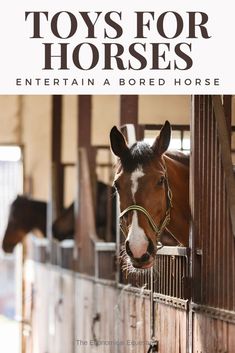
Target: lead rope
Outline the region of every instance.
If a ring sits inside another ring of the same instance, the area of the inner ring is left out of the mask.
[[[151,339],[148,351],[146,352],[148,353],[152,353],[150,352],[157,353],[158,351],[158,342],[155,336],[155,328],[156,330],[155,323],[155,310],[154,291],[154,271],[152,266],[151,271],[151,278],[150,297],[150,333]]]

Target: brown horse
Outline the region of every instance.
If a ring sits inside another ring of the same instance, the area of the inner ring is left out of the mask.
[[[8,253],[12,253],[15,246],[22,241],[26,234],[35,229],[37,229],[41,232],[44,237],[46,236],[46,215],[47,203],[42,201],[34,200],[28,198],[24,196],[18,196],[11,205],[10,210],[7,228],[6,229],[3,240],[2,245],[3,250]]]
[[[164,245],[188,245],[190,212],[189,207],[189,158],[180,152],[172,153],[166,153],[170,142],[171,134],[171,128],[170,124],[167,120],[159,135],[151,146],[144,142],[138,142],[129,148],[123,135],[116,127],[113,127],[110,133],[111,148],[114,154],[119,158],[114,182],[120,201],[120,224],[126,238],[125,245],[125,250],[128,262],[135,268],[143,269],[152,267],[155,257],[157,244],[160,242]]]
[[[42,236],[46,238],[47,210],[47,202],[35,200],[22,196],[18,196],[13,202],[10,208],[8,223],[4,236],[2,244],[3,251],[10,253],[13,252],[15,246],[22,241],[26,234],[33,230],[39,230]],[[108,197],[112,197],[111,202],[111,229],[109,229],[110,233],[111,241],[116,241],[116,198],[111,195],[112,191],[111,187],[100,181],[97,181],[97,198],[96,202],[97,206],[95,211],[96,215],[96,228],[98,236],[106,241],[105,237],[108,224],[107,213],[108,201]],[[73,239],[75,231],[75,223],[74,202],[68,208],[64,209],[57,219],[53,222],[52,229],[52,233],[54,238],[59,241],[62,241],[66,239]]]
[[[108,185],[100,181],[96,181],[96,207],[95,212],[96,230],[97,234],[101,239],[106,240],[106,231],[110,232],[110,240],[114,242],[116,241],[116,196],[113,189]],[[74,203],[64,210],[61,214],[54,222],[52,228],[54,238],[60,241],[66,239],[70,239],[74,237],[74,225],[75,221],[74,210]],[[108,204],[109,206],[108,198],[110,198],[110,208],[111,206],[110,215],[111,216],[110,223],[110,229],[108,229]]]

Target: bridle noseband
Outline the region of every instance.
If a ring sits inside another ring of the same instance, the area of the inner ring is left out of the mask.
[[[131,211],[136,211],[141,212],[146,216],[151,227],[155,234],[156,234],[157,242],[160,242],[160,238],[161,234],[166,228],[169,223],[171,218],[170,215],[171,208],[173,207],[172,198],[173,198],[171,189],[170,189],[166,166],[165,169],[165,174],[164,181],[166,193],[167,203],[167,207],[166,211],[165,216],[159,225],[156,224],[153,218],[147,210],[143,207],[141,205],[135,204],[129,206],[122,212],[121,213],[119,217],[120,221],[120,227],[125,236],[127,236],[126,232],[121,222],[124,215]],[[169,233],[175,238],[171,232]]]

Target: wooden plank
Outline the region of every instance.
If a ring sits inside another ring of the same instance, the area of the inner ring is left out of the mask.
[[[124,318],[123,337],[125,341],[126,342],[131,339],[131,325],[129,307],[129,295],[131,295],[127,292],[124,292],[123,297],[124,304],[123,308],[124,312]],[[126,344],[125,344],[124,348],[124,352],[126,353],[130,351],[129,350]]]
[[[57,352],[61,353],[60,349],[61,345],[60,339],[61,337],[60,332],[61,334],[61,328],[60,328],[62,320],[62,304],[61,281],[60,274],[57,268],[54,266],[49,269],[48,273],[49,279],[47,287],[49,292],[49,304],[47,309],[49,314],[48,324],[49,328],[49,353]]]
[[[224,352],[222,351],[227,351],[227,323],[219,320],[216,320],[216,324],[217,338],[217,347],[218,351]]]
[[[144,311],[143,309],[145,320],[145,341],[146,341],[150,342],[151,338],[150,333],[150,302],[149,298],[145,298],[144,301]],[[157,336],[157,331],[156,334]],[[157,337],[158,339],[158,336]]]
[[[74,353],[75,343],[75,310],[74,312],[75,304],[75,285],[74,274],[71,272],[61,272],[62,286],[62,299],[63,299],[61,311],[62,321],[60,328],[60,347],[61,353],[64,353],[66,347],[66,353]]]
[[[159,352],[170,353],[187,353],[187,345],[186,347],[187,341],[186,337],[187,331],[186,322],[186,318],[187,312],[167,306],[163,304],[158,304],[157,315],[157,324],[156,326],[157,332],[156,336],[159,341]]]
[[[213,96],[213,103],[217,125],[218,129],[217,129],[220,142],[221,150],[221,156],[225,175],[225,179],[227,194],[230,206],[230,214],[232,225],[232,230],[235,237],[235,181],[233,172],[231,156],[230,149],[230,140],[228,136],[228,132],[226,122],[226,120],[222,104],[220,96]]]
[[[74,350],[82,353],[84,351],[83,348],[82,344],[79,342],[83,339],[84,335],[84,328],[83,319],[84,315],[83,294],[83,282],[81,279],[77,278],[75,280],[75,347],[77,348]]]
[[[194,334],[193,353],[205,353],[209,352],[218,353],[222,352],[231,353],[235,352],[235,325],[227,322],[216,319],[211,318],[205,315],[198,313],[193,313],[193,330]]]
[[[145,304],[145,299],[143,296],[139,296],[137,297],[136,298],[136,337],[137,341],[141,342],[145,342],[146,339],[145,334],[145,312],[144,308]],[[138,344],[136,348],[136,353],[142,353],[144,349],[145,352],[147,347],[146,345],[145,345]]]
[[[91,180],[87,154],[85,149],[81,148],[79,151],[79,171],[78,204],[78,212],[76,232],[76,241],[78,249],[78,262],[77,264],[79,272],[84,273],[91,275],[94,275],[95,267],[95,263],[94,242],[99,240],[96,235],[95,222],[95,218],[93,206],[93,202],[91,186]]]
[[[28,259],[25,259],[24,264],[24,290],[22,294],[23,298],[22,299],[24,304],[22,310],[22,316],[24,323],[22,329],[24,332],[23,339],[24,337],[24,351],[22,348],[22,353],[32,353],[33,348],[32,331],[32,321],[34,313],[35,289],[35,275],[34,262]]]
[[[126,337],[127,337],[129,333],[127,311],[126,313],[127,307],[127,303],[126,305],[127,299],[127,293],[124,291],[126,290],[121,290],[119,296],[118,301],[119,305],[119,309],[118,320],[119,318],[118,327],[118,339],[121,341],[126,342]],[[125,353],[127,352],[127,348],[125,343],[123,346],[123,353]]]
[[[106,301],[104,311],[105,309],[105,314],[103,319],[105,320],[105,336],[109,342],[110,341],[114,342],[117,340],[115,335],[116,333],[116,329],[115,325],[116,325],[115,319],[117,300],[117,292],[115,288],[107,286],[104,286],[104,296],[105,298],[109,298],[109,301]],[[107,347],[107,352],[115,352],[115,344]]]
[[[49,287],[45,285],[45,278],[49,278],[49,273],[47,265],[36,263],[34,264],[35,272],[35,281],[34,302],[32,322],[32,349],[33,347],[32,353],[49,352],[49,338],[48,334],[49,330],[48,322],[49,294]]]
[[[130,324],[130,334],[129,341],[128,343],[130,344],[129,349],[130,352],[136,352],[136,344],[138,344],[137,340],[139,340],[139,337],[137,337],[136,332],[136,326],[137,322],[136,317],[136,296],[132,295],[129,295],[129,306]]]
[[[197,255],[197,249],[201,249],[202,243],[201,245],[200,228],[200,218],[201,214],[198,206],[200,203],[200,177],[201,175],[200,160],[198,157],[202,154],[200,143],[200,121],[201,123],[200,114],[200,96],[193,96],[192,101],[192,108],[191,131],[191,144],[192,154],[190,164],[190,172],[191,176],[190,181],[190,205],[192,216],[192,227],[193,237],[191,237],[192,254],[191,271],[193,275],[194,280],[197,282],[197,286],[193,286],[192,291],[192,297],[195,302],[199,301],[202,295],[201,280],[201,267],[202,265],[201,260],[201,256]]]
[[[186,353],[188,352],[189,336],[188,316],[188,312],[182,311],[178,311],[179,315],[179,331],[180,329],[179,336],[180,344],[179,349],[179,353]]]
[[[75,281],[76,285],[75,306],[76,309],[75,314],[75,352],[84,353],[88,353],[91,351],[91,347],[90,340],[93,340],[92,331],[92,325],[94,312],[93,307],[94,301],[93,303],[93,298],[94,290],[93,285],[94,285],[92,281],[81,278],[76,278]]]
[[[228,353],[232,353],[235,352],[235,325],[229,324],[231,325],[228,325]]]
[[[224,95],[223,98],[223,104],[226,120],[227,127],[229,136],[231,139],[232,121],[232,96],[230,95]]]
[[[203,326],[204,321],[201,322],[200,320],[200,316],[196,314],[194,314],[193,317],[193,334],[194,332],[193,339],[193,353],[199,352],[203,352],[203,347],[202,338],[205,331],[204,327]]]

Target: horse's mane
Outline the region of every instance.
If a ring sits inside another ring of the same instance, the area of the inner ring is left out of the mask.
[[[118,170],[121,166],[128,172],[130,172],[134,170],[139,166],[137,165],[143,165],[147,164],[153,160],[155,156],[154,152],[149,144],[144,142],[145,141],[141,141],[133,144],[130,148],[128,153],[122,158],[119,161],[117,168]],[[173,160],[177,161],[186,166],[189,166],[189,159],[190,161],[189,155],[182,153],[184,152],[178,151],[168,151],[164,154]]]
[[[184,165],[189,167],[190,161],[190,155],[188,154],[186,154],[180,151],[168,151],[164,154],[167,156],[172,159],[181,163]]]
[[[121,166],[127,172],[131,172],[135,170],[139,165],[143,165],[147,164],[152,160],[154,159],[154,154],[149,144],[143,141],[136,141],[129,149],[129,150],[119,161],[117,168],[118,170]]]

